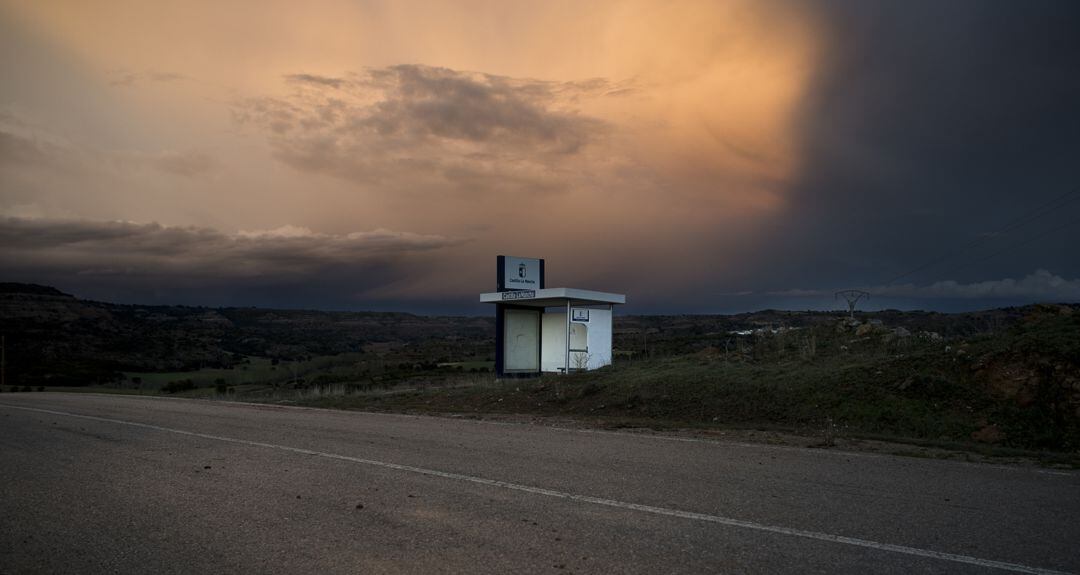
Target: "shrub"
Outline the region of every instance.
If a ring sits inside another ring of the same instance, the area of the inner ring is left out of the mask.
[[[581,397],[587,397],[596,394],[603,390],[603,386],[593,382],[590,382],[584,386],[581,390]]]
[[[161,391],[171,394],[184,391],[195,389],[195,383],[190,379],[184,379],[186,380],[181,380],[170,382],[161,387]]]

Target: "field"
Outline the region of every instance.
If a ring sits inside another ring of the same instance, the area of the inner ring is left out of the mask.
[[[308,394],[284,400],[311,406],[435,413],[489,414],[529,414],[591,420],[605,426],[731,428],[774,430],[819,437],[826,445],[838,437],[880,439],[954,447],[978,446],[1076,454],[1080,447],[1080,384],[1074,362],[1080,349],[1080,324],[1074,314],[1038,313],[1006,332],[947,342],[933,335],[898,336],[884,325],[841,329],[831,325],[759,334],[740,340],[728,351],[710,347],[694,354],[624,361],[596,372],[497,382],[487,377],[465,384],[430,385],[410,390]]]
[[[340,373],[363,361],[365,356],[354,352],[331,356],[319,356],[291,361],[282,361],[270,358],[248,357],[234,367],[224,368],[207,368],[190,371],[160,372],[127,372],[123,374],[122,385],[152,390],[160,390],[171,383],[190,381],[197,387],[205,387],[223,385],[230,387],[258,384],[295,384],[315,374],[323,375]]]
[[[704,430],[770,430],[801,435],[828,446],[840,438],[876,439],[984,450],[1021,450],[1075,457],[1080,453],[1080,305],[1040,305],[961,314],[885,311],[857,315],[854,320],[829,312],[765,311],[734,316],[622,316],[615,319],[615,365],[595,372],[521,380],[495,380],[493,373],[493,325],[489,318],[446,318],[391,314],[168,307],[143,308],[87,302],[41,290],[32,294],[0,294],[8,332],[8,384],[2,391],[46,389],[158,394],[339,408],[482,416],[540,416],[608,427],[689,428]]]

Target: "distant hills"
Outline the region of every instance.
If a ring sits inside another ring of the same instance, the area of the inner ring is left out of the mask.
[[[171,372],[233,366],[252,356],[287,360],[360,351],[366,344],[385,342],[464,341],[494,346],[494,322],[492,317],[423,316],[396,312],[349,312],[113,304],[79,299],[50,286],[21,283],[0,283],[0,331],[5,336],[8,383],[32,385],[86,385],[119,380],[121,372]],[[765,311],[733,315],[616,316],[615,324],[615,348],[625,352],[676,355],[724,345],[733,331],[787,327],[807,327],[833,323],[845,315],[838,312]],[[887,311],[856,314],[859,318],[919,332],[932,332],[945,337],[965,337],[999,330],[1023,319],[1030,307],[957,314]]]
[[[181,371],[212,367],[230,367],[243,361],[245,356],[291,359],[359,351],[365,344],[390,341],[409,342],[431,339],[493,339],[493,318],[438,317],[389,312],[341,312],[176,306],[125,305],[82,300],[51,287],[33,284],[5,283],[0,285],[0,331],[5,336],[8,378],[10,384],[41,385],[85,385],[109,382],[119,378],[122,371]]]
[[[33,284],[6,282],[0,282],[0,294],[44,295],[47,296],[59,296],[74,297],[53,287]]]

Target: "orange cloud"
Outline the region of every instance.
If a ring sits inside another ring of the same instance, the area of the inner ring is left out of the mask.
[[[670,254],[693,247],[723,261],[724,251],[712,248],[718,233],[736,234],[761,216],[783,208],[785,187],[798,167],[794,117],[820,55],[814,17],[793,4],[746,0],[593,2],[323,2],[313,5],[280,0],[246,3],[129,0],[0,2],[0,13],[48,39],[83,65],[137,139],[119,153],[146,158],[163,150],[191,150],[186,157],[163,160],[162,169],[186,173],[212,164],[214,178],[152,179],[149,174],[116,176],[106,184],[81,186],[87,175],[73,177],[70,187],[33,188],[42,205],[75,205],[65,200],[89,189],[114,199],[92,202],[116,211],[110,217],[237,230],[273,228],[290,222],[325,234],[380,227],[479,240],[459,246],[450,267],[487,258],[491,249],[563,259],[569,277],[600,276],[621,264],[604,262],[614,253],[655,259],[668,280],[691,282],[700,275],[699,263]],[[363,92],[355,83],[396,72],[393,82]],[[110,141],[84,133],[80,146],[108,148]],[[232,115],[239,101],[250,123],[238,125]],[[419,83],[402,76],[402,71],[423,71]],[[455,281],[475,285],[478,270]]]

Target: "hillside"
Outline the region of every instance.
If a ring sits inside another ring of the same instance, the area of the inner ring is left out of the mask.
[[[248,356],[290,360],[361,351],[367,344],[391,342],[411,343],[435,340],[452,343],[458,341],[485,341],[491,337],[493,321],[487,318],[436,317],[384,312],[331,312],[245,308],[123,305],[81,300],[48,286],[0,283],[0,318],[7,345],[8,382],[21,385],[87,385],[118,381],[124,372],[177,372],[207,368],[227,368],[241,364]]]
[[[608,426],[729,428],[779,430],[818,436],[828,444],[836,437],[879,438],[951,445],[987,444],[1025,449],[1080,452],[1080,306],[1030,306],[988,315],[1013,318],[999,329],[945,338],[936,332],[915,331],[874,321],[858,323],[818,316],[803,328],[761,328],[747,335],[685,334],[694,331],[694,322],[683,317],[682,328],[659,328],[650,338],[651,357],[633,356],[600,371],[509,384],[448,387],[399,393],[301,397],[301,401],[313,405],[431,412],[529,414],[590,419]],[[935,325],[944,318],[927,316],[925,325]],[[961,323],[980,324],[971,317],[960,317]]]

